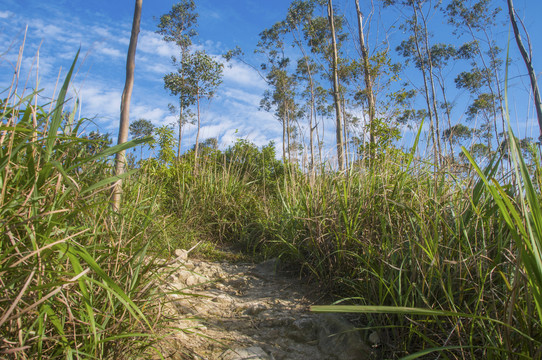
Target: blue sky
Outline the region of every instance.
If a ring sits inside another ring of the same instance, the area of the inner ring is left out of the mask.
[[[81,58],[74,86],[81,99],[83,116],[92,117],[102,132],[116,133],[118,125],[120,97],[124,86],[126,53],[130,35],[134,1],[25,1],[1,0],[0,5],[0,38],[2,53],[0,60],[0,89],[9,88],[26,24],[28,29],[21,76],[26,78],[39,46],[39,88],[45,88],[44,96],[52,94],[60,67],[64,76],[77,50],[81,45]],[[259,145],[267,144],[271,140],[280,141],[281,126],[270,114],[258,110],[260,97],[265,88],[265,83],[248,66],[235,62],[224,70],[224,82],[211,105],[203,104],[202,129],[201,138],[219,136],[224,147],[239,137],[249,139]],[[156,18],[170,10],[173,2],[165,1],[144,1],[141,28],[137,50],[135,83],[131,107],[131,119],[147,118],[157,125],[172,124],[176,118],[169,113],[167,104],[177,102],[163,87],[163,75],[174,70],[170,61],[171,56],[177,53],[175,47],[163,42],[155,32],[157,22]],[[272,6],[265,12],[253,1],[202,1],[198,2],[199,24],[197,46],[217,56],[238,45],[247,48],[250,53],[257,42],[259,32],[279,19],[287,3],[280,9]],[[185,136],[187,147],[193,140],[194,127],[188,127]],[[35,87],[35,67],[28,87]]]
[[[42,95],[45,99],[51,96],[60,70],[63,78],[77,50],[81,46],[81,59],[72,90],[81,98],[82,116],[92,118],[101,132],[109,132],[115,136],[118,126],[120,98],[124,84],[126,55],[132,22],[134,1],[118,0],[70,1],[0,0],[0,91],[9,87],[26,26],[28,28],[19,88],[26,83],[27,74],[32,74],[26,86],[34,89],[36,82],[36,65],[32,67],[39,47],[39,88],[45,89]],[[219,137],[221,146],[227,146],[238,138],[246,138],[260,146],[272,140],[280,145],[282,132],[280,124],[271,114],[258,110],[259,101],[266,87],[265,82],[249,67],[239,62],[232,62],[231,67],[225,66],[224,82],[211,104],[203,104],[201,139]],[[197,0],[199,19],[197,47],[217,56],[238,45],[247,53],[247,60],[257,66],[261,61],[252,54],[258,40],[259,33],[284,17],[290,0]],[[176,117],[168,112],[168,103],[177,103],[163,88],[163,75],[174,70],[169,59],[178,52],[174,47],[163,42],[155,32],[158,17],[170,10],[174,0],[144,0],[141,30],[137,51],[135,84],[131,107],[131,119],[147,118],[157,125],[175,123]],[[520,77],[511,80],[513,96],[511,105],[512,117],[516,114],[518,130],[527,136],[538,136],[533,110],[528,100],[528,78]],[[542,68],[542,29],[537,20],[542,12],[542,2],[538,0],[515,0],[516,7],[523,16],[534,46],[534,66],[539,72]],[[192,146],[195,127],[187,127],[184,137],[185,147]],[[350,13],[353,9],[353,1],[335,0],[336,5]],[[517,62],[511,70],[516,74],[525,74],[523,63]],[[389,26],[396,22],[393,13],[386,13],[387,18],[380,20]],[[334,137],[331,128],[326,133],[326,141],[332,146]],[[396,28],[390,32],[390,37],[400,38],[400,31]],[[496,35],[507,37],[507,28]],[[450,34],[440,34],[437,26],[435,35],[446,36]],[[516,56],[515,43],[510,44]]]

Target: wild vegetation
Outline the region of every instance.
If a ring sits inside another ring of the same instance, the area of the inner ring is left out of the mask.
[[[495,26],[499,12],[492,1],[449,1],[438,9],[423,1],[383,1],[381,5],[401,7],[406,18],[402,27],[408,37],[396,49],[420,76],[421,85],[388,94],[381,94],[402,70],[391,62],[387,49],[368,55],[368,36],[364,39],[363,16],[356,0],[361,59],[340,55],[348,38],[343,26],[347,15],[334,12],[331,1],[293,1],[285,20],[262,32],[257,52],[266,58],[261,68],[270,88],[263,94],[262,109],[273,112],[283,127],[282,152],[277,153],[273,142],[260,148],[243,139],[221,150],[218,139],[197,140],[192,150],[181,152],[182,128],[191,121],[189,108],[212,98],[221,82],[222,65],[208,54],[191,50],[197,16],[195,2],[184,0],[160,19],[158,32],[180,47],[180,58],[172,60],[178,71],[165,75],[163,84],[178,100],[178,133],[170,125],[156,128],[145,118],[131,124],[132,141],[112,146],[107,134],[81,134],[86,120],[75,120],[77,102],[69,112],[66,97],[72,69],[55,101],[38,105],[35,92],[27,95],[12,88],[1,102],[0,170],[0,353],[10,358],[148,358],[162,333],[156,330],[166,323],[160,310],[166,296],[159,287],[161,259],[170,257],[174,249],[196,247],[201,256],[223,256],[225,251],[240,251],[253,260],[276,257],[338,301],[332,306],[314,306],[313,311],[362,313],[361,323],[379,333],[381,358],[473,359],[486,358],[540,358],[542,354],[542,220],[540,201],[542,174],[540,150],[531,139],[516,139],[509,126],[505,77],[507,58],[489,37],[486,44],[478,40],[488,26]],[[471,69],[459,72],[453,82],[470,94],[465,116],[479,120],[477,129],[455,121],[443,73],[449,62],[465,60]],[[460,46],[431,43],[427,11],[442,11],[457,30],[472,38]],[[325,158],[321,120],[335,118],[338,162]],[[399,145],[401,125],[416,124],[419,129],[413,145],[405,148]],[[131,148],[125,172],[116,176],[112,155]],[[110,207],[111,187],[122,178],[122,207]],[[301,53],[294,66],[283,50],[290,44]],[[242,58],[238,48],[225,55],[228,61]],[[427,159],[419,155],[421,146],[431,149]],[[421,94],[423,108],[416,108],[415,97]],[[359,105],[364,123],[353,115]],[[327,10],[328,17],[316,15]]]

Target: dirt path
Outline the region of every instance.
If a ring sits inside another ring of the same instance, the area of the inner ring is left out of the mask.
[[[165,286],[169,290],[178,290],[184,293],[171,295],[171,310],[184,319],[172,325],[185,330],[176,332],[166,339],[162,350],[165,357],[171,359],[221,359],[225,360],[256,359],[284,360],[289,359],[371,359],[372,348],[362,339],[362,334],[341,316],[328,314],[318,315],[309,312],[310,301],[307,296],[315,293],[308,286],[297,280],[276,273],[276,262],[271,260],[257,265],[245,264],[218,263],[188,258],[186,251],[176,250],[178,258]]]

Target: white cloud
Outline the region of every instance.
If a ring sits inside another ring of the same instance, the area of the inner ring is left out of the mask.
[[[90,29],[93,34],[94,35],[98,36],[104,39],[113,39],[117,38],[117,37],[113,35],[110,29],[105,27],[102,25],[99,26],[95,25],[96,26],[91,26]]]
[[[155,56],[164,57],[168,59],[179,54],[179,50],[174,44],[163,41],[161,37],[157,34],[153,32],[147,31],[142,31],[139,38],[138,46],[137,50],[147,54]]]
[[[144,72],[149,72],[153,73],[151,78],[159,79],[161,81],[164,75],[175,70],[171,65],[167,63],[153,62],[148,58],[138,58],[139,62],[141,63],[141,67],[143,68]],[[156,78],[155,74],[160,74],[159,78]],[[136,67],[139,65],[136,63]]]
[[[82,19],[60,18],[53,23],[48,22],[45,15],[34,19],[16,15],[5,21],[7,27],[13,29],[23,27],[25,23],[32,24],[29,28],[23,64],[25,69],[29,69],[39,44],[43,40],[40,52],[40,88],[46,88],[41,97],[45,103],[52,95],[59,70],[62,66],[60,82],[56,89],[57,93],[79,45],[81,50],[74,87],[81,100],[81,116],[92,119],[101,132],[111,132],[114,136],[118,129],[121,96],[124,83],[124,60],[130,36],[130,24],[121,24],[110,21],[98,23],[95,19],[89,18]],[[200,139],[218,137],[221,148],[231,145],[238,139],[246,139],[260,146],[267,144],[271,139],[275,140],[279,150],[282,132],[280,123],[269,113],[258,110],[260,99],[266,84],[254,69],[241,62],[235,60],[226,64],[224,70],[224,85],[218,90],[217,95],[210,105],[202,104],[202,124]],[[156,126],[175,124],[178,116],[168,113],[167,102],[177,103],[163,88],[162,78],[167,72],[174,71],[170,58],[180,52],[174,44],[164,42],[160,35],[148,30],[142,30],[139,37],[136,64],[136,76],[130,109],[131,121],[141,118],[149,119]],[[216,60],[225,63],[219,54],[223,45],[219,42],[205,41],[194,46],[194,50],[204,50]],[[17,62],[17,51],[22,39],[22,34],[10,52],[0,59],[0,71],[7,72],[10,65],[8,61]],[[188,124],[184,129],[183,141],[185,149],[194,145],[197,126]],[[10,39],[6,37],[12,33],[0,34],[0,39]],[[5,11],[0,13],[0,19],[7,15]],[[88,132],[95,127],[89,124]],[[29,79],[35,79],[35,73]]]
[[[215,137],[216,138],[220,138],[223,133],[234,124],[230,123],[232,122],[225,120],[227,121],[222,121],[218,123],[201,127],[201,134],[202,139],[211,138]]]
[[[264,89],[267,84],[256,71],[247,65],[239,62],[234,59],[231,63],[225,64],[224,71],[224,81],[230,82],[246,87],[252,87],[260,89]]]
[[[106,125],[108,129],[117,129],[120,113],[120,102],[122,94],[122,90],[118,89],[110,88],[101,83],[96,83],[92,84],[86,83],[79,92],[81,102],[82,112],[84,115],[90,117],[97,116],[97,122]]]
[[[108,56],[106,57],[121,58],[127,55],[121,53],[121,51],[117,49],[105,46],[97,46],[98,52],[98,53]]]
[[[226,98],[230,101],[233,101],[248,105],[256,109],[258,109],[261,97],[262,90],[261,93],[251,91],[251,92],[246,91],[238,88],[229,87],[224,89],[220,96]]]
[[[144,118],[150,121],[154,124],[158,126],[167,125],[171,122],[175,122],[175,118],[168,113],[162,108],[150,106],[150,104],[141,102],[137,102],[131,106],[131,118],[135,120],[136,119]]]
[[[51,39],[55,39],[53,40],[59,39],[60,35],[64,35],[65,37],[69,37],[70,32],[64,30],[58,26],[50,24],[51,23],[46,23],[40,19],[33,19],[28,21],[30,29],[34,29],[37,31],[38,37],[44,40]]]
[[[9,18],[13,16],[13,13],[9,11],[0,11],[0,17],[1,19],[5,19]]]

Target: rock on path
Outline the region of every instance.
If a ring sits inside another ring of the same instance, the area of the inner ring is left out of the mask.
[[[172,315],[182,319],[169,325],[178,329],[167,336],[161,345],[162,355],[169,359],[203,359],[238,360],[245,359],[278,360],[299,359],[322,360],[326,359],[347,360],[372,358],[372,348],[362,340],[361,332],[341,316],[333,314],[314,315],[308,311],[311,302],[304,296],[310,293],[310,289],[298,280],[276,274],[276,262],[272,260],[256,265],[244,264],[218,263],[188,258],[186,250],[176,250],[177,259],[163,286],[166,291],[177,290],[177,294],[171,294],[168,311]]]

